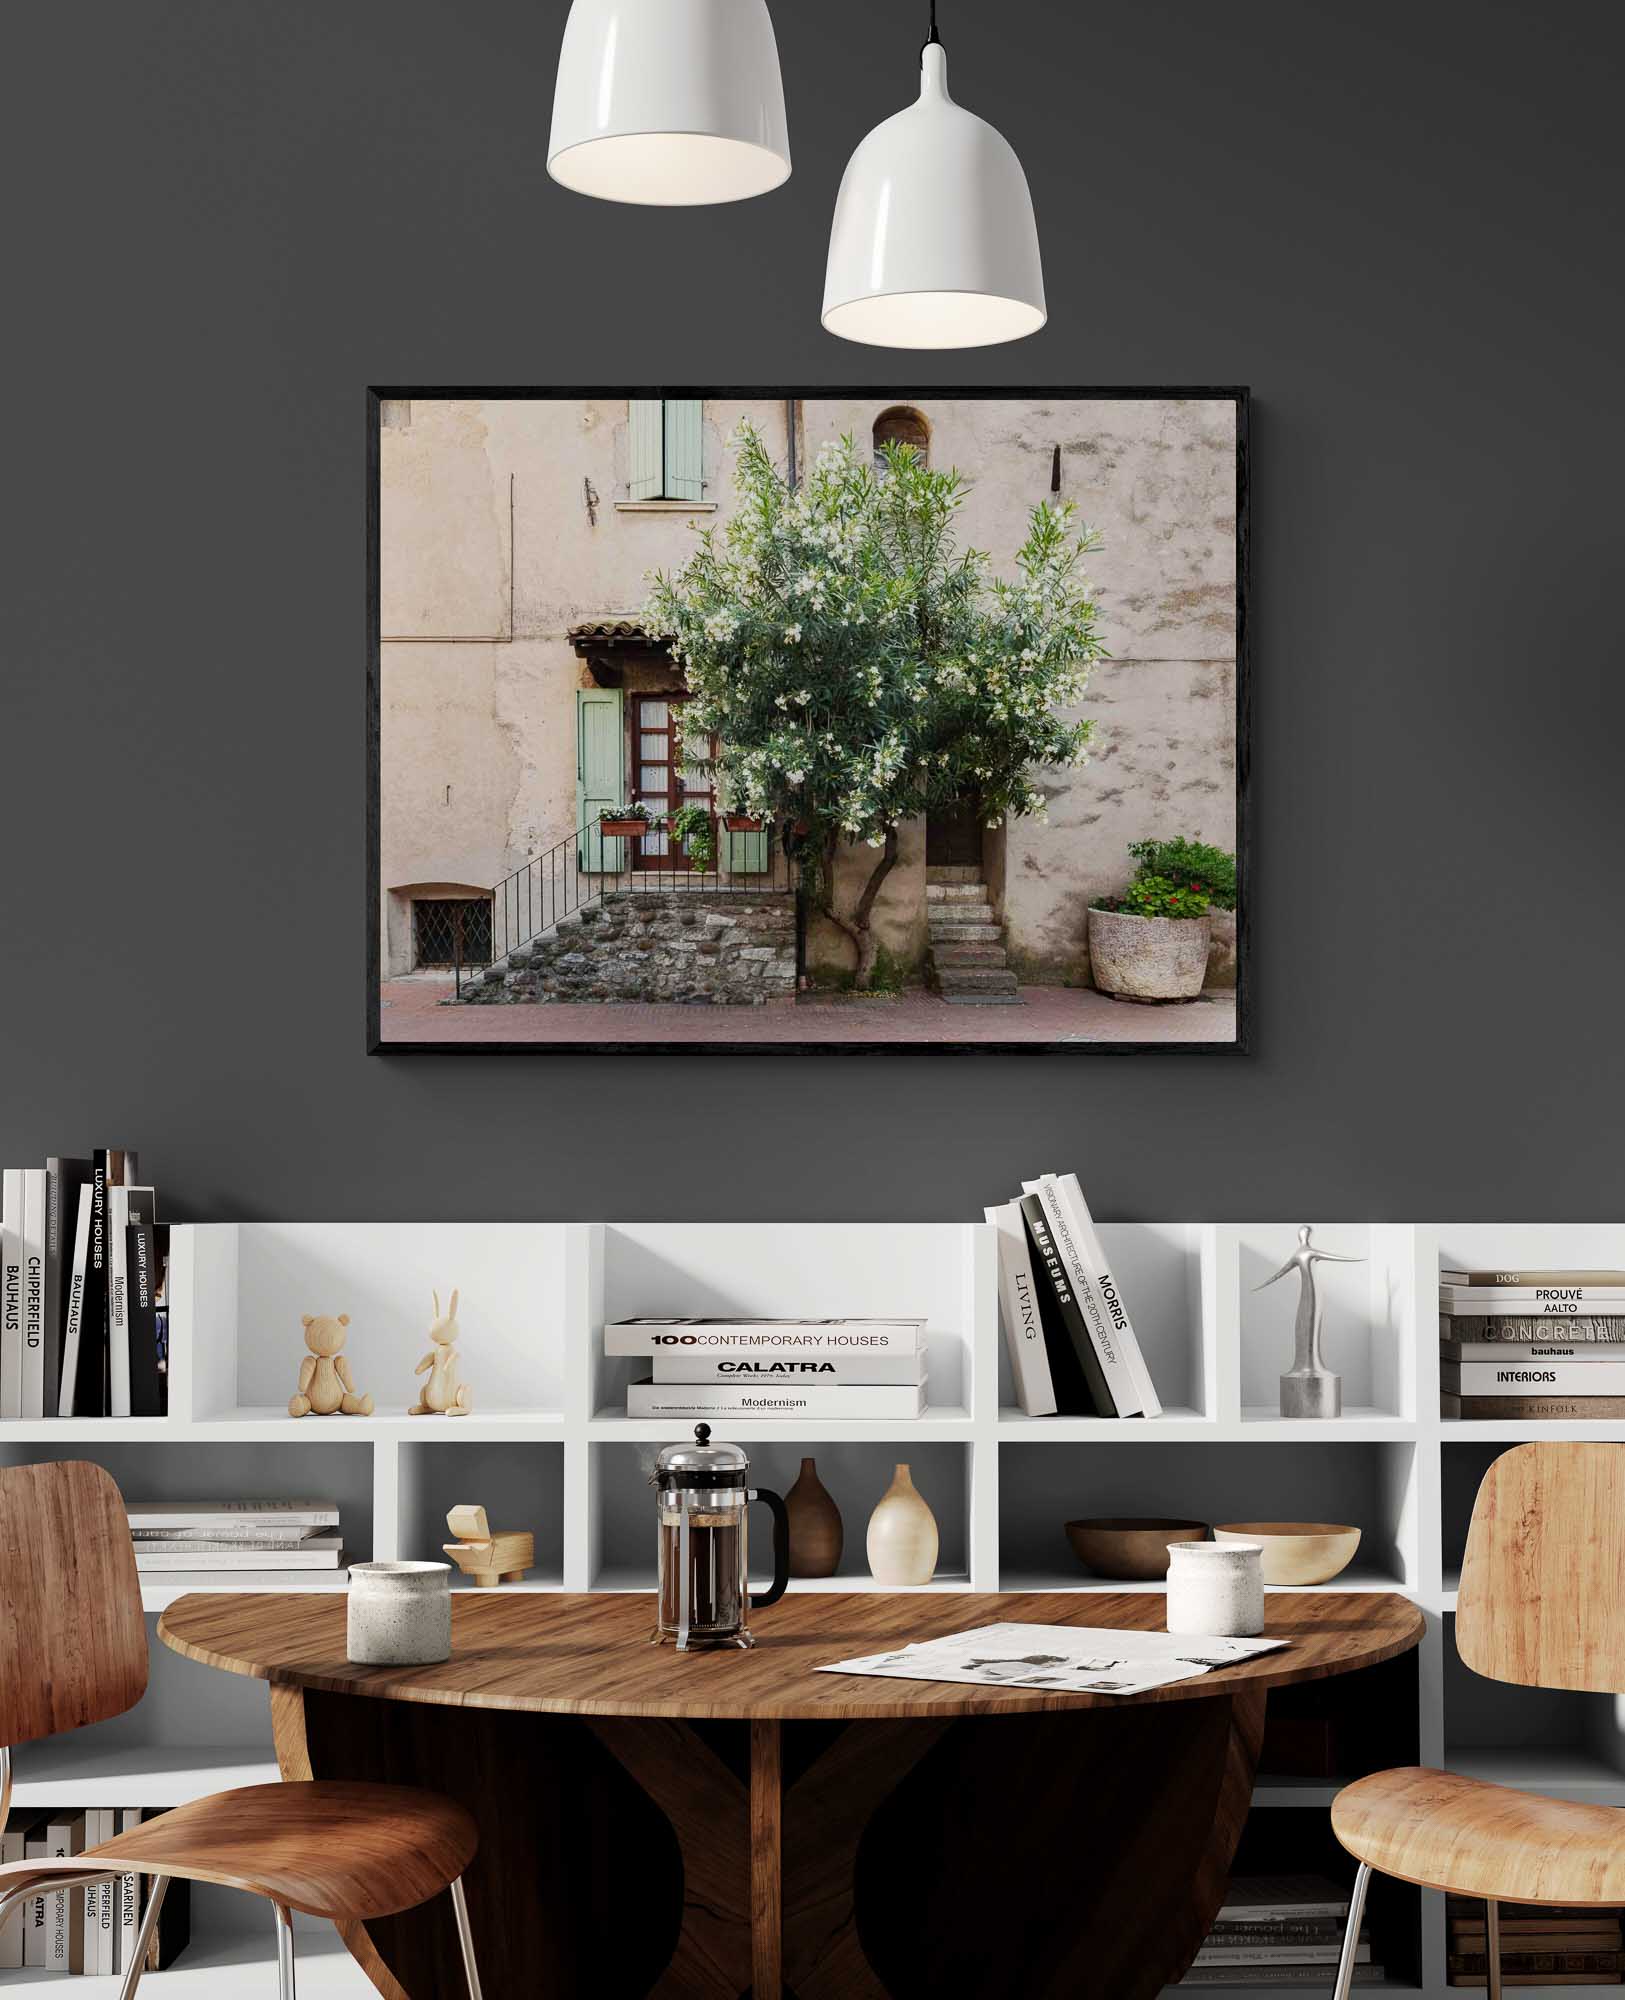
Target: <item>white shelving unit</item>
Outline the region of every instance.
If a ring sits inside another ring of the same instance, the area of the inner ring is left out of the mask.
[[[1332,1423],[1283,1422],[1275,1413],[1275,1380],[1290,1360],[1295,1285],[1255,1290],[1293,1247],[1295,1224],[1105,1224],[1101,1232],[1167,1411],[1155,1422],[1025,1418],[1015,1406],[998,1324],[994,1234],[982,1224],[205,1224],[173,1231],[171,1414],[166,1418],[0,1424],[0,1464],[85,1456],[105,1464],[131,1498],[338,1497],[352,1558],[435,1555],[453,1502],[480,1501],[499,1524],[534,1528],[539,1562],[525,1589],[653,1590],[648,1462],[675,1429],[619,1414],[636,1363],[602,1356],[601,1324],[633,1313],[926,1314],[930,1345],[928,1415],[910,1423],[748,1421],[718,1427],[751,1450],[757,1482],[784,1490],[811,1454],[848,1527],[842,1576],[792,1589],[867,1589],[862,1528],[898,1460],[907,1460],[940,1521],[943,1561],[929,1591],[1114,1589],[1079,1569],[1063,1535],[1066,1518],[1107,1513],[1348,1520],[1364,1531],[1358,1562],[1329,1589],[1404,1591],[1425,1611],[1428,1632],[1416,1660],[1414,1734],[1421,1758],[1532,1789],[1625,1805],[1625,1718],[1610,1700],[1504,1688],[1469,1675],[1453,1654],[1455,1587],[1473,1492],[1494,1455],[1529,1436],[1625,1437],[1625,1423],[1443,1423],[1438,1416],[1434,1291],[1439,1265],[1625,1265],[1625,1226],[1317,1224],[1317,1241],[1366,1261],[1325,1267],[1328,1361],[1343,1374],[1347,1415]],[[18,1805],[172,1803],[273,1774],[264,1689],[179,1659],[153,1639],[149,1694],[130,1715],[18,1755]],[[347,1353],[374,1417],[291,1420],[284,1412],[302,1354],[301,1313],[350,1313]],[[476,1409],[467,1419],[408,1418],[434,1290],[460,1289],[461,1357]],[[224,1891],[198,1896],[203,1947],[154,1992],[201,1990],[225,1965],[264,1958],[258,1909]],[[342,1572],[148,1578],[143,1594],[149,1621],[186,1590],[343,1589]],[[1318,1830],[1337,1785],[1260,1775],[1255,1810],[1300,1813]],[[1442,1901],[1422,1897],[1418,1984],[1388,1991],[1445,1993]],[[326,1956],[308,1983],[320,1994],[364,1993],[343,1957]]]

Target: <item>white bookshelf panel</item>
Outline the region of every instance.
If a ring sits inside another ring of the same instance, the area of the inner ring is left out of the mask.
[[[1111,1273],[1128,1312],[1165,1411],[1164,1421],[1212,1421],[1218,1412],[1217,1265],[1219,1232],[1211,1225],[1176,1223],[1105,1223],[1097,1226]],[[998,1358],[998,1389],[1001,1417],[1020,1422],[1065,1423],[1070,1419],[1024,1419],[1016,1402],[1008,1354],[1001,1333]]]
[[[836,1579],[792,1581],[791,1588],[856,1589],[871,1587],[865,1549],[868,1519],[900,1463],[908,1463],[915,1485],[932,1509],[939,1530],[938,1588],[969,1584],[972,1449],[964,1444],[896,1438],[886,1442],[820,1444],[809,1453],[804,1440],[795,1437],[749,1444],[751,1486],[787,1493],[798,1474],[803,1456],[815,1457],[819,1477],[841,1510],[844,1532],[842,1557]],[[649,1483],[657,1446],[596,1442],[591,1448],[597,1565],[589,1588],[654,1588],[656,1567],[655,1494]],[[772,1576],[771,1518],[765,1506],[753,1502],[749,1515],[751,1573],[760,1585]]]
[[[536,1562],[525,1580],[526,1589],[562,1588],[564,1556],[564,1447],[562,1443],[464,1441],[460,1436],[438,1435],[426,1440],[411,1439],[398,1445],[398,1560],[447,1560],[443,1546],[451,1539],[445,1517],[452,1506],[463,1504],[483,1505],[493,1531],[529,1531],[535,1536]],[[452,1588],[474,1588],[454,1566]]]
[[[1327,1366],[1341,1375],[1344,1410],[1351,1416],[1410,1418],[1415,1417],[1414,1368],[1417,1316],[1413,1231],[1406,1225],[1315,1223],[1314,1246],[1361,1260],[1356,1263],[1320,1262],[1316,1267],[1317,1289],[1324,1306],[1323,1352]],[[1265,1289],[1259,1289],[1297,1248],[1297,1224],[1247,1224],[1234,1228],[1239,1312],[1240,1403],[1244,1416],[1273,1421],[1279,1413],[1279,1377],[1293,1365],[1295,1323],[1301,1283],[1292,1273]]]
[[[376,1419],[402,1418],[426,1379],[412,1372],[428,1349],[435,1291],[444,1309],[457,1288],[460,1374],[473,1386],[476,1411],[544,1416],[563,1410],[567,1227],[553,1224],[424,1223],[298,1224],[192,1225],[177,1231],[176,1346],[183,1413],[198,1419],[284,1420],[305,1351],[302,1315],[349,1314],[345,1353],[359,1391],[373,1395]],[[365,1420],[332,1418],[322,1423],[352,1428]]]
[[[992,1231],[982,1224],[826,1224],[652,1225],[606,1224],[597,1240],[602,1261],[601,1308],[605,1322],[639,1316],[923,1317],[927,1320],[929,1408],[964,1415],[972,1398],[978,1259],[992,1257]],[[608,1417],[624,1411],[626,1386],[650,1371],[642,1358],[604,1356],[600,1324],[594,1327],[588,1385],[592,1413]]]
[[[1011,1590],[1068,1588],[1114,1590],[1125,1586],[1096,1576],[1074,1558],[1064,1528],[1069,1518],[1178,1517],[1213,1524],[1248,1520],[1323,1521],[1360,1526],[1363,1538],[1353,1566],[1322,1589],[1411,1589],[1417,1586],[1416,1447],[1411,1442],[1271,1442],[1268,1448],[1238,1450],[1231,1442],[1158,1442],[1151,1435],[1137,1444],[1089,1444],[1071,1449],[1006,1440],[1000,1443],[1000,1589]]]

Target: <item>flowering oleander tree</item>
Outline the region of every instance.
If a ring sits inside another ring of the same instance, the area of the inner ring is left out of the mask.
[[[1057,713],[1081,699],[1093,661],[1106,656],[1081,560],[1099,541],[1074,527],[1071,505],[1037,505],[1011,581],[993,577],[987,553],[957,545],[956,519],[968,488],[957,472],[931,470],[907,444],[887,444],[879,467],[848,438],[823,449],[802,488],[789,489],[757,432],[746,425],[738,436],[737,510],[723,531],[707,530],[686,565],[652,578],[644,626],[669,640],[692,694],[685,716],[692,729],[717,733],[716,790],[727,808],[776,822],[813,905],[851,939],[859,988],[869,986],[879,947],[871,927],[876,898],[898,858],[898,825],[912,816],[973,806],[987,823],[1044,812],[1041,771],[1084,762],[1091,725]],[[836,857],[846,845],[875,849],[874,863],[852,907],[836,908]]]

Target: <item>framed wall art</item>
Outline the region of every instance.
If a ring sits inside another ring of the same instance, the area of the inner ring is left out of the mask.
[[[1246,1050],[1249,1012],[1247,864],[1247,391],[1234,389],[942,391],[368,391],[369,758],[368,1037],[370,1050]]]

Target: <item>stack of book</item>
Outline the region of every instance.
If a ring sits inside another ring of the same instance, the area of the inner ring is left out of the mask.
[[[1625,1984],[1625,1959],[1619,1910],[1613,1909],[1502,1905],[1499,1914],[1501,1974],[1503,1987],[1607,1986]],[[1447,1983],[1454,1987],[1486,1987],[1486,1922],[1483,1902],[1451,1895],[1447,1900]]]
[[[134,1152],[102,1148],[88,1159],[53,1157],[41,1168],[5,1169],[0,1184],[0,1420],[113,1416],[163,1416],[168,1410],[168,1230],[157,1224],[155,1190],[140,1182]]]
[[[983,1211],[998,1232],[1001,1315],[1018,1403],[1029,1417],[1054,1414],[1105,1417],[1158,1416],[1162,1407],[1075,1173],[1023,1183],[1022,1197]]]
[[[15,1908],[0,1930],[0,1971],[34,1968],[63,1973],[106,1974],[127,1973],[133,1960],[147,1893],[144,1878],[131,1874],[110,1883],[38,1896]],[[137,1826],[153,1813],[127,1807],[13,1811],[0,1836],[0,1862],[49,1860],[78,1854]],[[171,1881],[146,1958],[147,1971],[170,1967],[189,1941],[189,1884],[182,1878]]]
[[[336,1569],[342,1561],[343,1545],[337,1504],[329,1501],[293,1500],[286,1501],[126,1502],[138,1573],[145,1574],[217,1571],[271,1571]]]
[[[1331,1881],[1312,1875],[1276,1877],[1236,1877],[1229,1885],[1224,1903],[1182,1983],[1190,1986],[1299,1989],[1322,1993],[1329,1992],[1341,1952],[1349,1897]],[[1373,1961],[1369,1936],[1363,1929],[1358,1943],[1353,1982],[1357,1987],[1386,1984],[1385,1968]]]
[[[1625,1270],[1441,1270],[1439,1291],[1441,1412],[1445,1418],[1534,1420],[1625,1417]]]
[[[604,1326],[605,1355],[652,1358],[652,1374],[628,1385],[627,1414],[631,1417],[702,1421],[744,1417],[903,1420],[919,1417],[926,1407],[926,1320],[921,1318],[793,1319],[634,1318]]]

